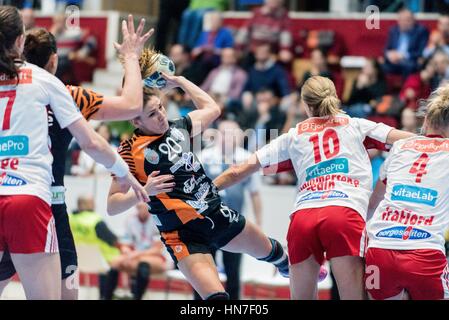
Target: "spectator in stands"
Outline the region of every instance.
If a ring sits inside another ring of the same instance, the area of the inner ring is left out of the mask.
[[[176,38],[178,34],[182,14],[189,4],[190,0],[164,0],[159,2],[159,17],[156,28],[157,31],[155,37],[155,51],[166,52],[167,46],[167,42],[171,44],[176,42]],[[174,27],[173,35],[171,39],[168,38],[170,29],[170,25],[173,21]]]
[[[94,66],[96,64],[96,60],[93,56],[97,48],[97,39],[87,30],[83,30],[79,28],[68,28],[66,25],[66,17],[62,14],[54,16],[53,20],[53,24],[50,30],[55,37],[57,42],[59,62],[56,76],[66,84],[78,85],[78,81],[74,75],[73,62],[83,62],[90,66]]]
[[[417,23],[413,14],[409,9],[401,9],[398,14],[398,24],[394,26],[390,29],[387,44],[385,48],[384,55],[385,62],[384,69],[387,73],[398,74],[402,75],[404,78],[419,69],[419,59],[422,55],[423,51],[427,44],[429,35],[427,29],[423,26]]]
[[[411,108],[404,108],[401,115],[401,130],[407,131],[413,133],[418,133],[418,123],[415,110]]]
[[[239,99],[247,80],[247,73],[237,65],[236,51],[232,48],[226,48],[221,51],[221,62],[220,66],[210,72],[207,78],[201,87],[204,91],[224,97],[226,101]]]
[[[328,67],[327,60],[325,53],[320,49],[314,49],[311,53],[310,59],[311,65],[311,66],[310,70],[306,71],[300,84],[300,86],[311,77],[314,76],[319,76],[326,77],[332,79],[332,74],[329,69]]]
[[[160,239],[159,232],[153,222],[146,203],[141,203],[136,206],[137,212],[129,217],[125,226],[125,234],[121,241],[121,255],[113,259],[112,264],[118,272],[124,272],[131,276],[131,290],[134,300],[141,300],[147,289],[152,274],[160,274],[173,267],[172,264],[166,261],[171,261]]]
[[[379,63],[375,59],[366,60],[366,63],[353,85],[351,94],[346,104],[347,106],[344,110],[352,117],[366,118],[372,114],[378,99],[379,99],[386,94],[387,88],[384,73]]]
[[[118,282],[118,271],[112,261],[120,255],[119,245],[117,236],[111,231],[101,217],[94,211],[95,204],[93,198],[89,196],[83,196],[78,198],[78,210],[69,215],[70,226],[72,231],[74,240],[77,245],[81,244],[88,245],[97,246],[101,252],[104,258],[111,268],[109,272],[105,275],[100,275],[100,298],[103,300],[111,300],[113,296],[113,292]]]
[[[81,151],[79,155],[78,161],[78,165],[73,165],[71,169],[71,174],[77,176],[85,177],[95,175],[108,175],[109,173],[103,165],[99,164],[92,159],[88,154],[83,151]],[[111,133],[109,127],[103,123],[98,126],[95,131],[102,136],[105,140],[109,142],[112,148],[117,148],[117,145],[112,144]]]
[[[189,7],[185,10],[182,16],[181,25],[179,30],[178,39],[178,43],[179,43],[190,48],[190,49],[194,47],[203,28],[203,20],[205,13],[212,10],[223,11],[227,8],[228,4],[228,0],[191,0]]]
[[[207,175],[213,179],[217,177],[228,168],[234,164],[245,162],[251,154],[241,147],[242,143],[242,129],[235,121],[225,120],[218,125],[218,135],[214,141],[214,144],[208,148],[203,150],[200,155],[200,161],[204,164],[204,168]],[[262,205],[260,193],[260,175],[254,174],[242,182],[226,190],[220,192],[224,203],[231,208],[243,214],[243,209],[245,205],[245,191],[248,192],[251,200],[255,221],[258,226],[262,227]],[[223,261],[225,272],[227,277],[226,286],[226,291],[230,296],[231,301],[240,299],[240,273],[241,259],[242,255],[238,253],[232,253],[223,251]]]
[[[236,37],[236,42],[237,48],[244,56],[244,65],[246,69],[253,64],[257,48],[262,44],[270,44],[278,56],[280,62],[287,64],[291,62],[293,58],[292,50],[293,40],[290,28],[290,19],[288,15],[288,11],[284,7],[284,0],[265,0],[265,4],[261,7],[254,10],[253,15],[239,31]]]
[[[27,31],[35,27],[35,16],[34,9],[29,7],[25,8],[20,11],[21,13],[22,19],[25,27],[25,31]]]
[[[272,138],[276,138],[282,131],[286,122],[286,114],[280,109],[280,99],[275,94],[271,88],[266,87],[259,90],[256,95],[256,101],[255,106],[246,111],[246,124],[247,128],[254,128],[256,131],[254,136],[250,139],[248,147],[249,151],[254,151],[262,147],[266,144],[270,142]]]
[[[192,64],[190,55],[190,51],[184,46],[180,44],[176,44],[171,47],[169,54],[170,59],[174,62],[176,69],[175,74],[179,76],[183,76],[199,86],[203,79],[204,75],[202,70],[198,70],[198,64]]]
[[[423,53],[424,58],[428,59],[432,57],[434,53],[438,50],[442,50],[444,52],[449,56],[449,14],[445,14],[440,16],[438,22],[437,29],[432,31],[429,40],[429,42]]]
[[[284,97],[290,94],[291,90],[289,85],[287,73],[283,67],[279,65],[273,57],[270,44],[260,44],[255,51],[255,57],[256,61],[249,71],[248,78],[244,88],[243,101],[244,106],[249,106],[253,101],[254,94],[264,88],[272,88],[276,96],[280,97]]]

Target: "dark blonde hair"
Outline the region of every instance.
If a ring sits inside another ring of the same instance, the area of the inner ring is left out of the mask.
[[[301,98],[307,105],[312,112],[312,116],[317,117],[335,116],[336,115],[343,112],[340,108],[341,103],[337,95],[335,85],[330,79],[319,76],[313,76],[305,82],[301,90]]]
[[[434,129],[446,129],[449,125],[449,83],[441,86],[433,92],[431,96],[427,102],[427,106],[426,121],[427,125]]]

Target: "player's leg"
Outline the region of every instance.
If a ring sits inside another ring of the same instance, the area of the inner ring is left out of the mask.
[[[23,285],[27,299],[32,300],[57,300],[61,299],[61,289],[60,282],[55,280],[61,278],[61,270],[59,253],[36,253],[32,254],[11,254],[11,257]]]
[[[15,275],[16,271],[12,262],[9,252],[5,251],[4,252],[0,252],[0,296],[1,296],[4,290],[9,283],[12,277]]]
[[[59,250],[61,262],[61,296],[62,300],[77,300],[79,292],[79,275],[76,249],[71,229],[65,204],[54,204],[52,207],[52,213],[55,220],[55,224],[58,240]]]
[[[341,257],[337,257],[330,260],[332,271],[335,277],[341,300],[359,300],[366,299],[363,280],[364,268],[364,263],[362,258],[354,256],[345,256]]]
[[[294,264],[290,266],[290,282],[291,300],[314,300],[318,298],[318,293],[317,280],[320,270],[320,264],[316,262],[315,258],[312,254],[309,258],[299,263]]]
[[[209,254],[203,254],[202,253],[189,255],[178,262],[178,267],[179,269],[187,279],[192,286],[204,300],[215,297],[219,293],[224,299],[227,294],[219,278],[218,272],[213,257]]]
[[[221,233],[220,238],[217,243],[220,249],[235,253],[246,253],[261,261],[269,262],[275,265],[283,276],[288,277],[288,257],[282,246],[277,240],[267,237],[259,227],[252,223],[245,220],[245,218],[234,211],[226,207],[222,210],[230,211],[223,215],[226,217],[233,216],[234,218],[232,222],[227,221],[227,227]],[[216,219],[216,224],[223,223],[219,220],[222,219],[219,215]]]
[[[17,195],[9,197],[9,203],[3,217],[3,227],[5,231],[5,240],[10,253],[12,261],[21,281],[28,299],[45,299],[52,300],[61,298],[61,287],[60,283],[61,275],[61,266],[54,220],[50,206],[44,201],[38,197],[21,195]]]

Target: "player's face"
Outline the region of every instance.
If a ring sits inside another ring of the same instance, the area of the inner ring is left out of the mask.
[[[153,95],[144,107],[142,115],[135,121],[136,126],[143,131],[148,134],[155,135],[160,135],[165,133],[169,128],[169,126],[165,108],[162,104],[160,98]]]

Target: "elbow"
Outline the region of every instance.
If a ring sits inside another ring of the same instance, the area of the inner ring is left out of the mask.
[[[112,200],[108,200],[107,205],[106,211],[107,211],[108,216],[114,216],[120,213],[115,207],[111,201]]]
[[[213,110],[213,115],[215,120],[221,116],[222,111],[219,105],[218,104],[214,104],[214,106],[210,108]]]

